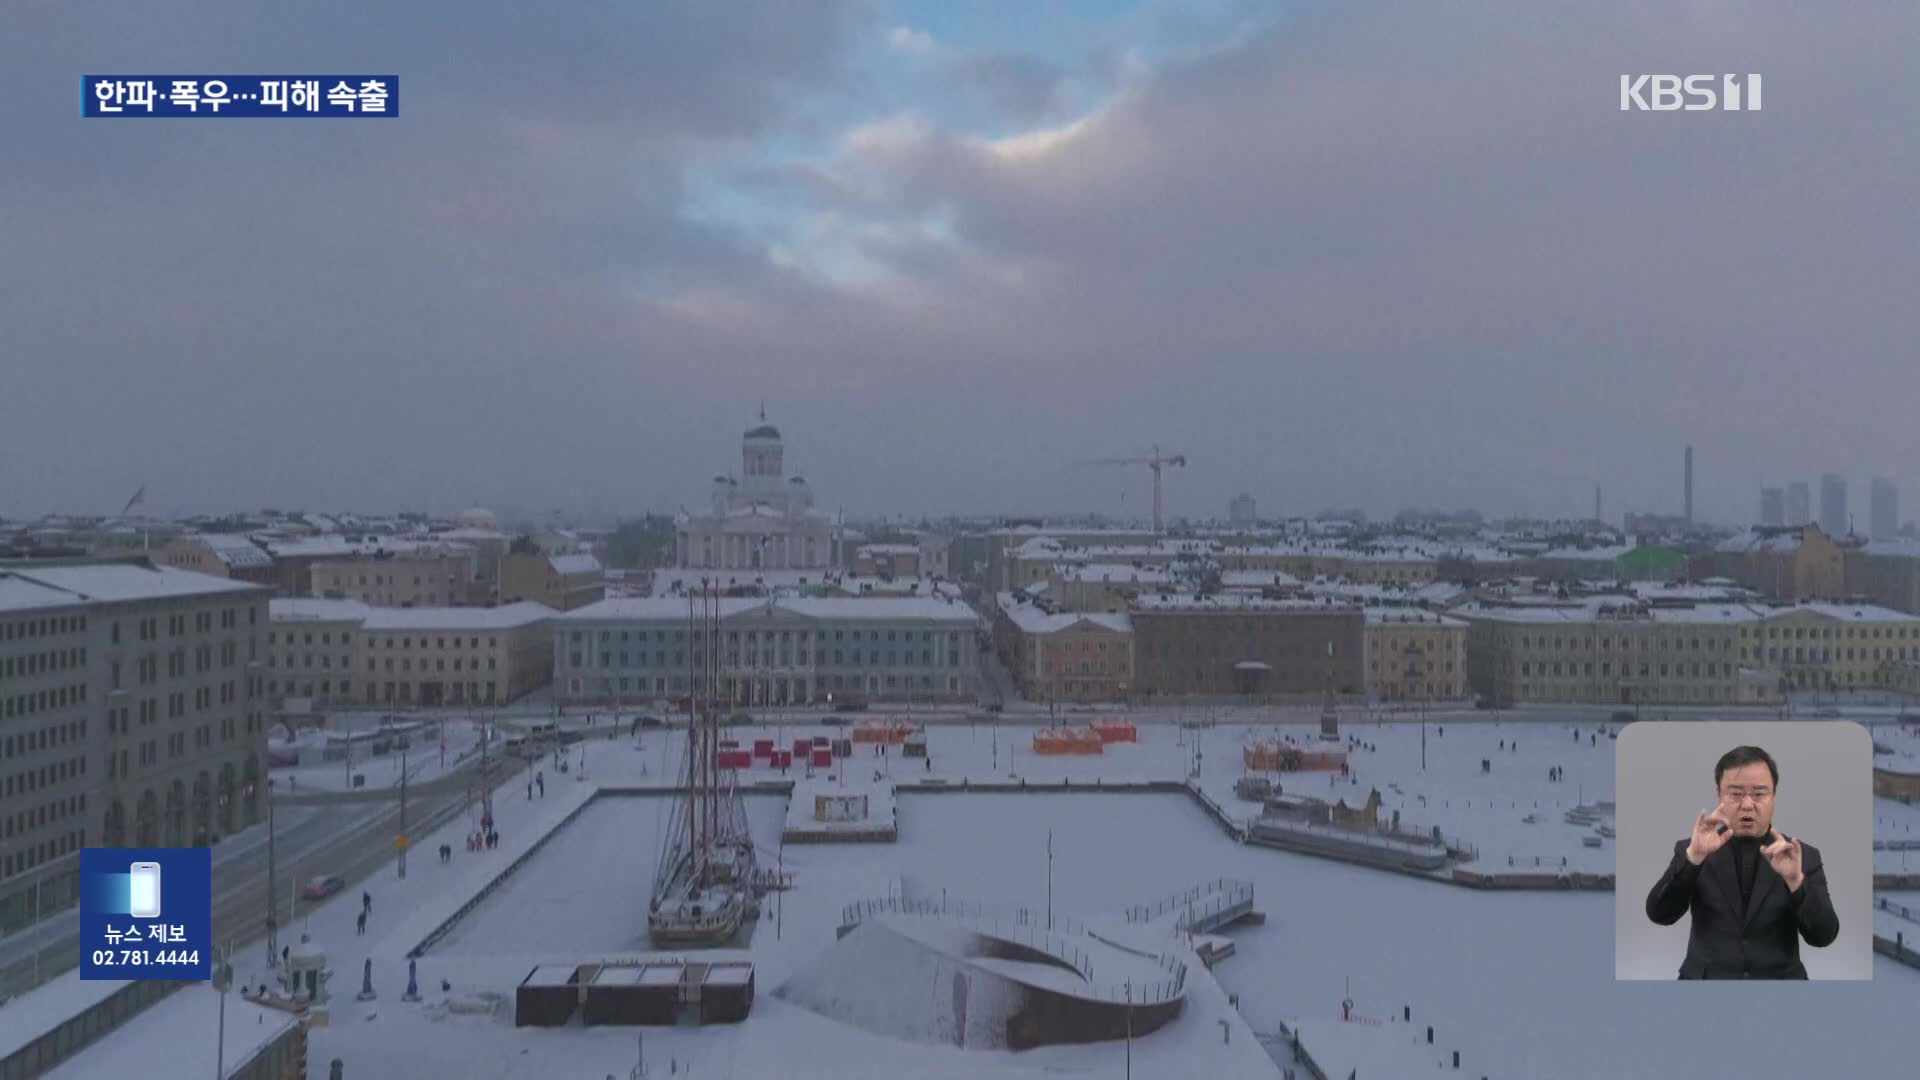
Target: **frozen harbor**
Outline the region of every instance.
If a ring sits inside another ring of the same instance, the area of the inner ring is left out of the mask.
[[[900,1075],[1019,1077],[1121,1071],[1124,1047],[1105,1044],[1014,1052],[937,1049],[854,1030],[772,997],[771,990],[830,950],[844,905],[877,897],[996,902],[1087,917],[1223,876],[1253,881],[1266,924],[1229,930],[1237,951],[1214,970],[1218,1000],[1197,994],[1194,1014],[1135,1042],[1138,1075],[1179,1075],[1221,1040],[1215,1019],[1237,1012],[1247,1034],[1271,1035],[1298,1020],[1336,1023],[1349,994],[1359,1023],[1434,1025],[1439,1054],[1460,1050],[1463,1076],[1575,1078],[1778,1070],[1876,1076],[1906,1067],[1889,1037],[1920,990],[1920,972],[1876,956],[1873,983],[1751,987],[1704,1004],[1680,985],[1613,981],[1613,897],[1605,892],[1490,893],[1237,843],[1186,794],[1082,790],[1199,776],[1229,804],[1242,744],[1271,730],[1142,727],[1139,741],[1087,759],[1034,756],[1030,728],[930,727],[930,764],[854,758],[850,766],[925,785],[1073,782],[1073,792],[899,792],[897,843],[781,845],[787,797],[759,792],[745,800],[762,861],[792,876],[793,889],[770,896],[748,946],[762,994],[746,1024],[647,1030],[649,1067],[694,1065],[697,1075],[756,1077],[777,1062],[785,1075],[831,1077]],[[421,857],[408,881],[374,880],[376,929],[358,939],[352,899],[322,904],[301,920],[333,956],[342,1000],[330,1026],[312,1031],[314,1063],[336,1057],[379,1074],[511,1077],[624,1074],[635,1063],[632,1029],[514,1029],[510,1010],[467,1016],[448,1006],[511,989],[535,964],[644,950],[644,905],[669,799],[608,793],[595,799],[505,877],[419,959],[425,1003],[398,1002],[406,952],[516,857],[533,836],[563,820],[595,786],[645,790],[678,773],[671,733],[585,743],[590,782],[548,770],[545,800],[512,781],[494,799],[511,850],[480,855],[457,850],[451,869]],[[1548,799],[1571,785],[1590,803],[1610,794],[1612,752],[1583,738],[1576,755],[1570,726],[1543,722],[1429,731],[1427,772],[1420,772],[1418,725],[1346,725],[1344,733],[1374,747],[1351,757],[1362,784],[1330,784],[1335,794],[1379,787],[1417,805],[1417,793],[1487,802]],[[1791,1009],[1798,1024],[1765,1026],[1734,1044],[1694,1038],[1703,1006],[1717,1025],[1760,1011]],[[376,1003],[351,1003],[363,957],[375,959],[382,996]],[[1904,833],[1911,808],[1881,799],[1875,811],[1884,834]],[[1520,743],[1490,775],[1478,764],[1505,739]],[[459,843],[464,821],[428,841]],[[1876,910],[1882,932],[1907,917]],[[1564,764],[1567,781],[1547,781],[1548,764]],[[783,727],[781,738],[831,730]],[[1569,847],[1571,828],[1546,850]],[[401,905],[419,912],[392,924]],[[1891,898],[1920,911],[1913,894]],[[761,768],[747,782],[777,779]]]

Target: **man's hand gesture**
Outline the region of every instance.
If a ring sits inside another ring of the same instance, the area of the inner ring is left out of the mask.
[[[1697,816],[1686,854],[1689,863],[1698,866],[1723,846],[1731,833],[1731,823],[1715,808],[1703,811]]]
[[[1777,874],[1783,879],[1790,892],[1797,891],[1804,880],[1802,843],[1769,829],[1769,842],[1761,847],[1761,851]]]

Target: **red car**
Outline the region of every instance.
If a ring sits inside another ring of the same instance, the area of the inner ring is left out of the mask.
[[[345,879],[338,875],[321,875],[309,879],[302,888],[301,895],[305,900],[322,900],[338,892],[346,886]]]

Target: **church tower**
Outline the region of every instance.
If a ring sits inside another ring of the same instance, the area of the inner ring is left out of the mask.
[[[782,437],[778,429],[766,421],[765,411],[763,406],[760,412],[760,423],[745,432],[742,443],[742,496],[753,501],[778,504],[784,501],[784,469]]]

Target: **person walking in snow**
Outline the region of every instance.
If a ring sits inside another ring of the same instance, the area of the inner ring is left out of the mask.
[[[357,936],[364,936],[367,919],[367,911],[363,910],[357,917],[356,924]]]

